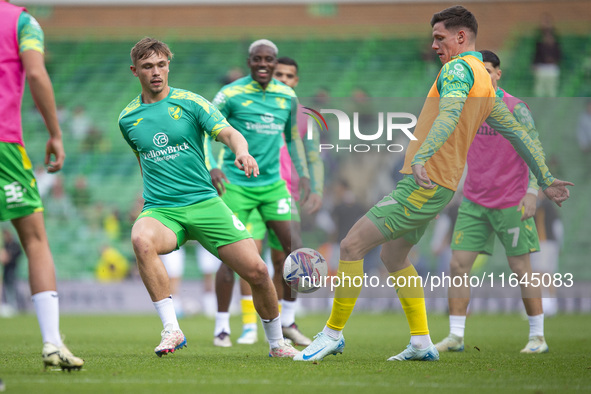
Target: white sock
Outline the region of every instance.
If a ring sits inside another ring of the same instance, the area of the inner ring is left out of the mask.
[[[465,325],[466,320],[466,316],[454,315],[450,315],[449,318],[450,329],[450,333],[462,338],[464,337]]]
[[[164,328],[170,325],[172,326],[171,330],[180,330],[180,328],[175,311],[172,296],[153,303],[154,306],[162,322]]]
[[[281,324],[284,328],[290,326],[295,323],[295,315],[297,304],[297,300],[292,301],[282,300],[281,320]]]
[[[325,326],[323,330],[323,333],[335,340],[339,339],[341,336],[342,331],[332,329],[327,326]]]
[[[228,312],[216,312],[215,321],[214,336],[218,336],[220,333],[225,332],[228,334],[231,334],[230,326],[229,322],[230,318],[230,313]]]
[[[536,336],[544,336],[544,315],[542,312],[542,314],[534,316],[528,316],[529,324],[530,326],[529,337]]]
[[[49,342],[58,347],[63,346],[59,330],[59,301],[57,291],[44,291],[33,295],[32,299],[38,320],[43,341],[43,343]]]
[[[428,347],[432,344],[431,339],[429,334],[425,334],[427,335],[417,335],[411,336],[411,340],[410,341],[412,346],[417,349],[425,349]]]
[[[280,341],[283,341],[283,335],[281,325],[281,320],[279,316],[271,320],[261,319],[266,338],[269,343],[271,349],[275,348],[280,346]]]

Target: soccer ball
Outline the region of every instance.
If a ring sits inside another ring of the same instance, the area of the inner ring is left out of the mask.
[[[284,263],[283,275],[284,279],[290,288],[300,293],[311,293],[323,286],[323,282],[328,273],[328,264],[322,255],[316,250],[308,248],[301,248],[292,252],[286,259]]]

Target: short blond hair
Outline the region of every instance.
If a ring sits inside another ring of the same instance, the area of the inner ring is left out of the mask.
[[[265,46],[271,48],[275,56],[279,55],[278,54],[278,49],[276,45],[271,41],[267,39],[261,39],[253,42],[249,47],[249,56],[251,56],[257,48],[261,46]]]
[[[149,37],[145,37],[134,45],[132,49],[130,54],[132,63],[136,65],[137,61],[144,59],[150,56],[155,53],[161,55],[165,55],[169,60],[173,58],[173,54],[167,45],[163,42]]]

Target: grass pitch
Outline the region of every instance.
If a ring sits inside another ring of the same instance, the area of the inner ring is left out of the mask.
[[[261,327],[258,344],[250,346],[234,344],[233,348],[217,348],[212,345],[213,321],[200,317],[181,319],[181,327],[188,339],[188,347],[160,359],[152,352],[160,339],[161,324],[156,315],[150,316],[62,316],[61,329],[67,335],[66,342],[73,352],[87,361],[80,372],[43,371],[41,356],[41,341],[35,317],[30,315],[0,320],[0,378],[4,380],[7,393],[228,393],[248,392],[252,394],[293,392],[306,393],[450,392],[509,393],[591,392],[591,315],[567,315],[546,319],[546,338],[551,350],[548,354],[524,355],[518,352],[527,342],[528,322],[518,315],[475,315],[468,318],[466,349],[463,353],[443,353],[439,362],[386,362],[387,358],[401,351],[409,341],[408,326],[403,315],[396,313],[369,314],[354,313],[345,330],[346,345],[344,355],[330,356],[318,364],[268,358]],[[298,321],[302,331],[311,335],[322,329],[328,314],[302,316]],[[436,342],[448,334],[447,316],[430,314],[429,318],[432,338]],[[233,341],[240,333],[240,318],[232,317]]]

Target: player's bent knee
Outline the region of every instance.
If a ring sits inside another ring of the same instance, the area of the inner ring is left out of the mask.
[[[268,271],[266,266],[261,259],[260,263],[256,264],[252,269],[248,270],[243,278],[252,286],[262,286],[270,280]]]
[[[360,252],[359,243],[355,236],[348,234],[340,243],[340,249],[341,259],[346,260],[357,260],[363,258]]]
[[[153,237],[145,232],[141,232],[132,232],[131,239],[132,244],[134,251],[137,255],[142,255],[150,252],[154,250],[154,246]]]

